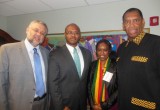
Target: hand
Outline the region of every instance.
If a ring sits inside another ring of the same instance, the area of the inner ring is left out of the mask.
[[[101,104],[96,104],[94,105],[93,106],[93,110],[102,110],[101,106],[99,105]]]
[[[66,106],[65,106],[63,110],[70,110],[70,108]]]

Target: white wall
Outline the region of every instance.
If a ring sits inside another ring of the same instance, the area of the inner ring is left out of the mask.
[[[150,27],[149,24],[149,17],[154,16],[160,16],[160,0],[128,0],[130,1],[125,1],[109,3],[104,4],[85,7],[74,8],[62,10],[53,11],[45,12],[40,13],[23,15],[7,17],[7,32],[11,35],[16,39],[21,40],[25,38],[25,29],[30,21],[35,19],[39,19],[44,21],[48,25],[49,31],[49,33],[63,33],[66,25],[73,22],[77,24],[78,24],[81,29],[82,32],[91,31],[115,30],[121,30],[122,28],[122,16],[125,11],[129,8],[134,7],[141,9],[143,13],[146,23],[145,27],[150,29],[150,33],[160,35],[160,26]]]
[[[7,31],[7,21],[6,17],[0,16],[0,29],[1,29],[5,31]]]

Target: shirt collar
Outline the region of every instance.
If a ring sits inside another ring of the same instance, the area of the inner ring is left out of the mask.
[[[143,38],[145,34],[143,31],[142,33],[141,33],[136,37],[132,40],[135,44],[139,45]]]
[[[33,47],[30,42],[29,42],[27,38],[26,38],[24,42],[28,51],[30,52],[33,51],[33,48],[37,48],[38,51],[39,49],[39,44],[37,47]]]
[[[79,46],[78,45],[75,47],[73,47],[66,43],[66,45],[70,52],[73,53],[74,48],[78,49],[76,50],[79,51]]]
[[[138,45],[139,45],[143,38],[145,34],[144,32],[141,32],[138,36],[131,40],[128,40],[125,46],[126,48],[128,46],[129,42],[132,42]]]

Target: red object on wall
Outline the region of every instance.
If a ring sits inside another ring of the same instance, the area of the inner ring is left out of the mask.
[[[152,16],[154,17],[150,17],[150,26],[155,26],[159,25],[159,16]]]

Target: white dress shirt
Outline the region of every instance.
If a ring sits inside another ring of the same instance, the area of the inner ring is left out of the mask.
[[[78,53],[80,59],[81,69],[81,77],[83,72],[84,66],[84,60],[81,50],[78,45],[75,47],[77,49],[77,53]],[[66,45],[73,59],[73,53],[74,47],[73,47],[66,43]]]
[[[34,63],[33,54],[34,56],[34,50],[32,49],[36,48],[38,53],[40,57],[41,64],[42,68],[43,80],[45,88],[45,93],[46,91],[46,82],[45,78],[46,80],[45,75],[45,68],[44,63],[41,52],[40,51],[39,46],[35,47],[32,46],[30,42],[29,42],[27,38],[26,38],[24,42],[27,49],[28,54],[32,65],[34,76],[36,82],[35,72]],[[35,97],[37,97],[37,95],[35,92]]]

